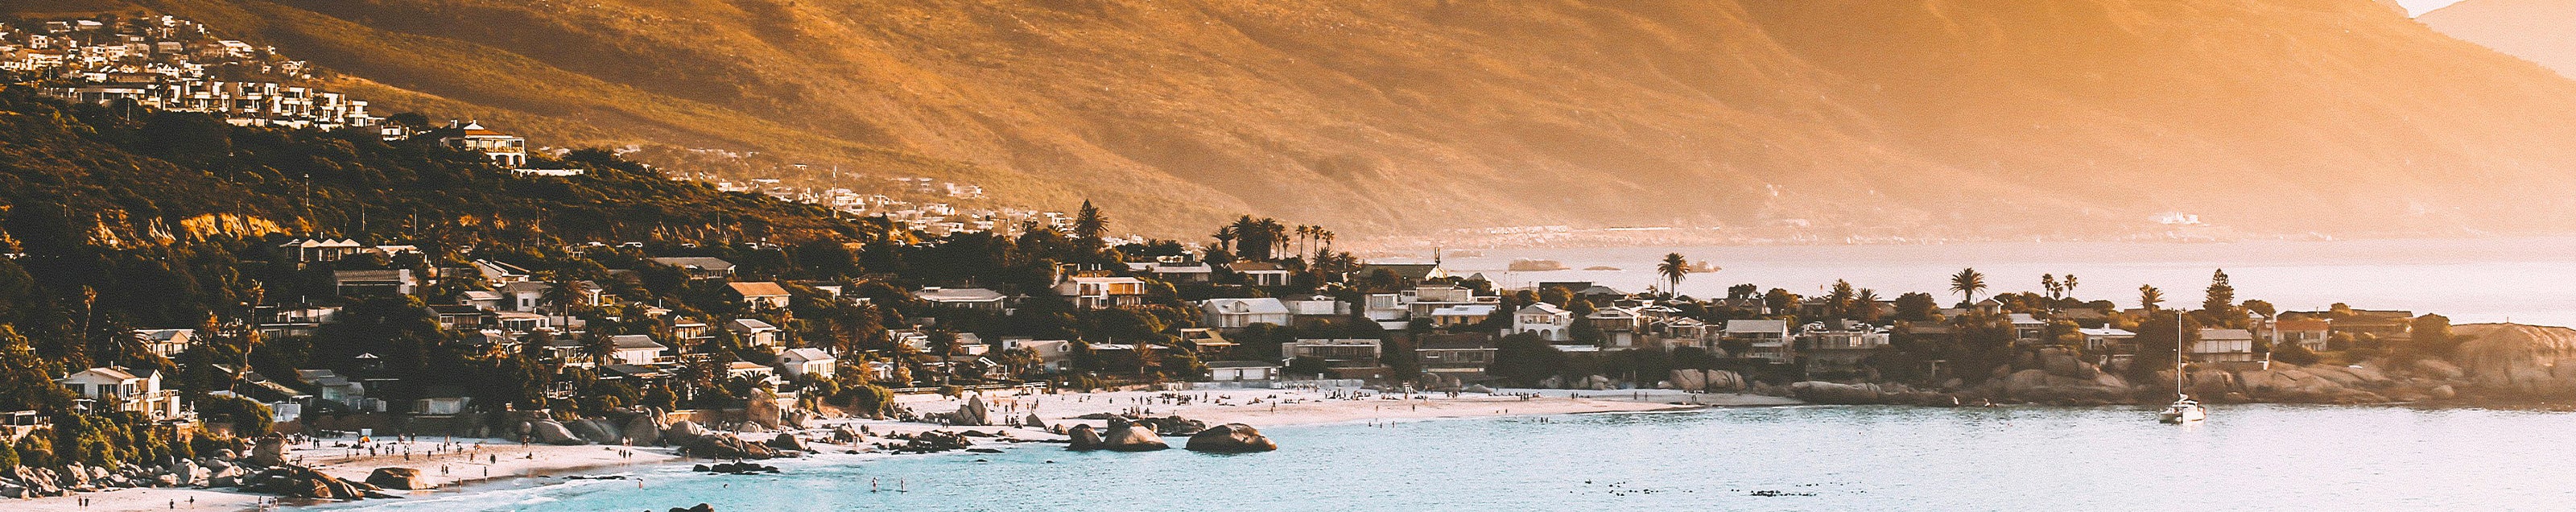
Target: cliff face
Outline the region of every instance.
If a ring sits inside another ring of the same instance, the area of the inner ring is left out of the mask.
[[[2557,393],[2576,392],[2576,329],[2512,324],[2473,324],[2454,327],[2454,334],[2474,337],[2460,346],[2452,359],[2465,371],[2467,376],[2480,386],[2497,389],[2533,393]]]
[[[925,175],[977,182],[1004,198],[1060,206],[1095,197],[1135,227],[1191,229],[1241,211],[1335,225],[1350,233],[1491,225],[1800,224],[1909,233],[1998,234],[2128,229],[2166,210],[2257,230],[2339,232],[2554,229],[2570,218],[2576,131],[2576,85],[2541,68],[2437,34],[2378,4],[2356,0],[1738,1],[1628,0],[1259,0],[977,2],[957,0],[604,0],[560,3],[507,0],[143,0],[137,4],[201,20],[349,74],[342,84],[398,109],[477,117],[562,145],[654,143],[767,151],[887,175]]]
[[[2576,26],[2576,2],[2561,0],[2467,0],[2425,13],[2416,19],[2442,33],[2546,66],[2563,75],[2576,76],[2576,32],[2568,29]]]

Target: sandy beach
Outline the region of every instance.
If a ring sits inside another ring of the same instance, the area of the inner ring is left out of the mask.
[[[1177,415],[1211,424],[1242,423],[1261,428],[1342,423],[1422,421],[1453,418],[1650,411],[1708,407],[1794,405],[1796,400],[1753,395],[1691,393],[1667,390],[1580,391],[1499,389],[1494,393],[1419,393],[1410,395],[1351,390],[1230,389],[1182,391],[1133,391],[984,396],[996,419],[1024,419],[1034,412],[1045,424],[1106,423],[1078,417],[1102,413]],[[359,481],[379,467],[410,467],[442,487],[537,475],[560,476],[600,472],[617,467],[683,462],[667,447],[521,445],[514,440],[378,437],[376,454],[345,446],[353,436],[292,445],[289,458],[331,475]],[[168,488],[164,489],[126,489],[61,497],[0,501],[0,508],[24,512],[132,511],[180,509],[217,510],[261,510],[274,504],[269,496],[216,490]],[[1025,441],[1060,440],[1064,437],[1035,428],[963,427],[873,419],[832,419],[818,422],[821,430],[844,425],[865,428],[875,435],[941,430],[979,430]],[[965,401],[960,398],[909,396],[902,402],[917,413],[956,411]],[[816,450],[847,451],[865,447],[819,444]],[[761,440],[773,434],[745,434]],[[1177,448],[1185,439],[1167,439]],[[816,430],[808,438],[829,437]]]

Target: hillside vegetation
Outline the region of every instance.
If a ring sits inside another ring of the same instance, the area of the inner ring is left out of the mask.
[[[969,181],[1024,204],[1065,205],[1086,197],[1137,215],[1130,227],[1168,232],[1244,211],[1378,232],[1486,225],[1779,224],[1971,235],[2128,232],[2169,210],[2255,231],[2345,234],[2556,230],[2570,218],[2576,85],[2537,66],[2437,34],[2378,3],[2363,0],[1971,1],[1201,0],[1179,1],[713,0],[138,0],[136,4],[193,18],[348,74],[340,83],[397,109],[483,119],[557,145],[661,144],[770,151],[887,175],[922,175]]]

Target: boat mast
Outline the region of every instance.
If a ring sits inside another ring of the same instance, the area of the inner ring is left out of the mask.
[[[2183,346],[2185,342],[2183,318],[2181,310],[2175,311],[2176,319],[2176,326],[2175,373],[2174,377],[2176,386],[2177,399],[2181,400],[2183,396],[2184,354]]]

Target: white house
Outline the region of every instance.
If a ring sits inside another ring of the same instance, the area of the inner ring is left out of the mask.
[[[740,318],[726,323],[725,327],[728,331],[733,332],[744,345],[754,347],[774,347],[780,344],[781,329],[762,320],[750,318]]]
[[[2087,353],[2102,354],[2131,353],[2135,350],[2135,333],[2126,330],[2106,327],[2080,329],[2079,333],[2085,337],[2085,349]]]
[[[1036,355],[1039,370],[1049,373],[1058,372],[1066,369],[1072,356],[1073,346],[1069,340],[1037,340],[1022,338],[1004,338],[1003,343],[1004,350],[1012,350],[1026,348]]]
[[[1535,334],[1548,341],[1567,341],[1571,339],[1568,332],[1573,319],[1570,312],[1547,303],[1536,303],[1519,309],[1514,312],[1512,326],[1506,334],[1523,333]]]
[[[733,282],[727,284],[729,288],[744,305],[757,309],[782,309],[789,306],[791,296],[783,287],[774,282]]]
[[[2241,329],[2200,329],[2188,352],[2189,360],[2193,362],[2236,362],[2261,360],[2254,348],[2254,336],[2250,331]]]
[[[1000,312],[1006,308],[1006,296],[994,290],[983,288],[953,288],[927,287],[913,292],[914,298],[936,307],[957,308]]]
[[[1215,361],[1204,363],[1211,373],[1210,380],[1214,382],[1257,382],[1279,380],[1285,370],[1280,364],[1258,361]]]
[[[146,417],[156,420],[174,419],[184,416],[176,390],[166,390],[161,387],[161,375],[157,372],[146,371],[139,374],[122,367],[99,367],[73,373],[55,381],[81,397],[112,405],[114,410],[143,413]]]
[[[1146,282],[1132,277],[1101,276],[1097,277],[1069,277],[1058,283],[1054,289],[1058,294],[1066,297],[1083,309],[1098,309],[1137,306],[1143,304]]]
[[[1225,329],[1238,329],[1261,323],[1277,325],[1291,325],[1291,312],[1283,302],[1275,298],[1225,298],[1202,301],[1200,305],[1203,313],[1205,324],[1211,327]]]
[[[1275,262],[1234,262],[1227,265],[1230,271],[1241,278],[1243,284],[1251,286],[1283,286],[1289,283],[1291,272],[1285,267]]]
[[[620,363],[641,366],[662,363],[669,348],[655,341],[648,335],[619,335],[610,337],[613,344],[611,358]]]
[[[1746,342],[1750,347],[1745,354],[1733,354],[1739,357],[1750,357],[1767,359],[1773,362],[1790,362],[1792,358],[1788,341],[1790,325],[1784,320],[1729,320],[1721,336],[1725,340]]]
[[[780,369],[786,374],[792,377],[800,377],[810,375],[826,378],[833,377],[836,371],[837,358],[820,349],[812,348],[798,348],[784,351],[778,355]]]
[[[196,331],[192,329],[144,329],[133,331],[144,345],[149,352],[165,357],[174,357],[192,347],[196,340]]]

